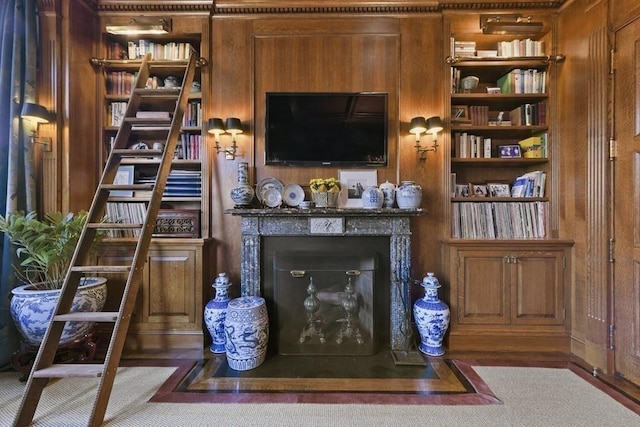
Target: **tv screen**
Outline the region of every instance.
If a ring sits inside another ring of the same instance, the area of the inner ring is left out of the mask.
[[[387,166],[387,143],[387,93],[312,93],[268,92],[266,97],[265,142],[265,165],[313,166]]]

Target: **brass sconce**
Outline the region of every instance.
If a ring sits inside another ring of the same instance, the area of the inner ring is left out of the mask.
[[[532,21],[532,16],[523,17],[517,14],[506,14],[502,15],[492,15],[494,16],[484,15],[480,15],[480,27],[482,30],[483,34],[496,34],[503,35],[507,34],[528,35],[532,36],[541,34],[544,30],[544,26],[542,22],[538,22]]]
[[[142,17],[140,18],[131,18],[127,24],[114,24],[106,26],[106,32],[111,34],[120,35],[156,35],[167,34],[171,32],[172,26],[171,19],[163,18],[156,18]]]
[[[415,117],[411,120],[410,133],[414,134],[416,139],[415,142],[415,148],[419,156],[419,160],[425,160],[427,156],[427,152],[430,151],[436,152],[438,147],[437,140],[437,133],[443,130],[443,124],[441,118],[438,116],[432,116],[425,120],[425,117]],[[424,147],[420,145],[421,133],[431,133],[432,137],[432,143],[431,147]]]
[[[210,118],[208,121],[208,133],[215,135],[215,144],[216,154],[225,153],[225,159],[230,160],[235,159],[237,148],[236,135],[242,133],[242,125],[240,119],[231,117],[226,119],[226,123],[225,124],[221,118]],[[228,147],[221,147],[219,139],[221,135],[226,133],[231,134],[232,138],[232,144]]]
[[[42,151],[51,151],[52,140],[48,137],[37,137],[37,128],[40,123],[49,123],[52,119],[51,113],[43,106],[39,104],[25,102],[21,111],[21,118],[31,121],[35,123],[35,128],[32,130],[31,139],[32,144],[42,144]]]

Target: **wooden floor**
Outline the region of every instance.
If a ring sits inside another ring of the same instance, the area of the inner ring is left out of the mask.
[[[222,356],[216,356],[206,350],[202,352],[129,353],[122,361],[121,365],[134,366],[178,366],[176,372],[161,388],[152,400],[168,402],[217,402],[222,403],[263,402],[352,403],[356,402],[385,404],[447,404],[451,405],[488,404],[496,403],[497,399],[473,370],[472,366],[506,366],[568,368],[598,388],[606,392],[629,408],[640,414],[640,387],[625,380],[597,372],[595,376],[590,366],[570,354],[554,353],[451,352],[440,358],[424,358],[429,362],[427,368],[399,368],[400,374],[390,374],[387,368],[380,369],[380,361],[376,361],[372,369],[363,368],[362,378],[345,379],[339,370],[326,368],[341,365],[333,361],[317,362],[318,372],[323,371],[321,378],[316,378],[300,363],[298,367],[290,360],[285,361],[289,374],[284,374],[268,359],[260,368],[244,373],[231,373]],[[354,377],[352,370],[348,376]]]

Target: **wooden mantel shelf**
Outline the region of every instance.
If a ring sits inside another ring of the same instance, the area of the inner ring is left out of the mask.
[[[317,208],[309,209],[287,208],[271,208],[261,209],[241,208],[225,209],[225,214],[235,215],[249,217],[315,217],[319,216],[328,217],[378,217],[382,216],[387,217],[407,217],[425,215],[429,212],[424,209],[401,209],[397,208],[387,209],[383,208],[379,209],[349,208]]]

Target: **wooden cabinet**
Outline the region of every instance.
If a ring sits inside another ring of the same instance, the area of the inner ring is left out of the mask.
[[[205,341],[203,325],[203,308],[209,296],[209,287],[213,280],[211,267],[212,245],[210,240],[196,239],[154,239],[148,252],[143,278],[125,347],[127,351],[172,350],[203,350]],[[98,252],[97,259],[101,265],[119,265],[131,263],[134,245],[125,246],[105,241]],[[109,293],[105,310],[114,309],[127,278],[122,275],[106,274],[109,281]]]
[[[495,242],[491,243],[474,241],[450,241],[444,247],[444,259],[448,266],[447,276],[449,280],[446,298],[451,308],[451,328],[449,338],[450,349],[497,350],[568,350],[568,337],[570,265],[571,242],[551,240],[532,244],[521,241]]]

